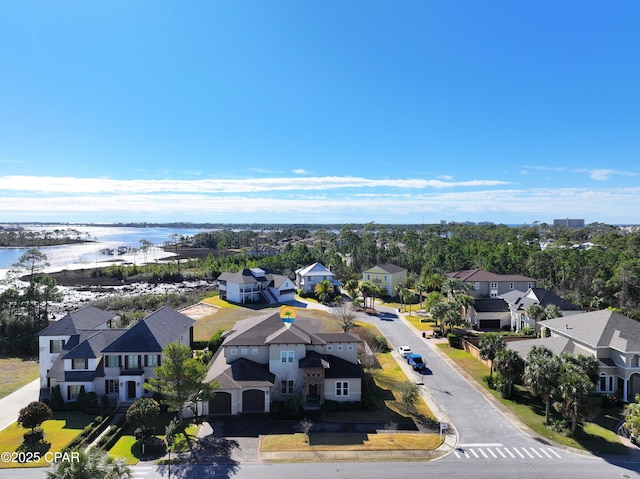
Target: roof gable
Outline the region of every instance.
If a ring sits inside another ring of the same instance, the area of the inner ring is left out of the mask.
[[[591,312],[566,316],[545,321],[542,324],[562,336],[569,337],[592,347],[609,347],[626,352],[640,352],[640,323],[610,310],[600,310]]]
[[[38,333],[38,336],[68,336],[76,334],[81,330],[91,330],[96,329],[112,320],[116,316],[112,313],[91,306],[87,306],[68,313],[64,316]]]
[[[521,275],[500,275],[481,269],[472,269],[470,270],[466,270],[447,273],[446,276],[459,279],[464,282],[535,282],[535,279]]]
[[[148,316],[129,329],[121,336],[103,350],[106,352],[160,352],[170,343],[179,339],[182,334],[186,333],[195,322],[194,320],[167,307],[163,307]]]
[[[381,271],[391,275],[402,272],[406,271],[406,269],[396,265],[389,263],[380,265],[376,265],[363,272],[366,273],[375,272],[380,269]]]
[[[311,276],[324,275],[322,276],[328,275],[332,276],[335,274],[319,262],[316,262],[309,266],[300,269],[296,271],[296,274],[303,276]]]

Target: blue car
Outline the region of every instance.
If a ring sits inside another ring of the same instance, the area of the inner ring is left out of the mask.
[[[420,354],[411,354],[407,356],[407,358],[408,364],[412,366],[414,370],[421,370],[425,367],[425,363]]]

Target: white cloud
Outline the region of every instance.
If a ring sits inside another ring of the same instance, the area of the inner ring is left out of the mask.
[[[509,184],[508,182],[496,180],[474,180],[455,182],[448,182],[437,180],[411,179],[372,179],[357,177],[325,177],[287,178],[210,179],[188,180],[119,180],[104,178],[49,177],[24,176],[0,176],[0,191],[36,192],[42,194],[63,193],[72,194],[91,193],[95,194],[154,193],[191,193],[228,194],[267,191],[288,191],[333,190],[351,188],[388,188],[411,189],[499,186]]]
[[[306,175],[310,173],[306,170],[301,168],[299,169],[295,169],[291,171],[295,174],[302,175]]]

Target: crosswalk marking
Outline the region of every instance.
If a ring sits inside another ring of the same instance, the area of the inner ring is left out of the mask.
[[[536,447],[507,447],[500,444],[499,446],[489,445],[474,444],[473,447],[466,445],[462,445],[453,451],[456,458],[461,459],[532,459],[549,460],[560,459],[562,456],[552,448]]]

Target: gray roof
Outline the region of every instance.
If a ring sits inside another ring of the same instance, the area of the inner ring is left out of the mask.
[[[361,365],[352,363],[338,357],[331,355],[322,355],[313,351],[307,351],[307,355],[299,361],[299,368],[315,368],[322,367],[324,370],[325,378],[337,379],[344,378],[360,378],[364,377],[364,372]]]
[[[608,347],[625,352],[640,352],[640,323],[610,310],[602,310],[586,313],[571,315],[544,321],[540,324],[563,336],[569,337],[592,347]]]
[[[508,302],[511,308],[516,311],[521,310],[525,310],[530,306],[534,304],[539,304],[542,308],[553,304],[563,311],[581,311],[581,308],[566,300],[543,288],[531,288],[525,292],[517,290],[510,291],[498,296]]]
[[[447,273],[446,276],[459,279],[464,282],[503,282],[507,281],[512,282],[535,282],[535,279],[521,275],[514,274],[512,275],[499,275],[485,270],[477,269],[470,269],[472,270],[467,270]]]
[[[473,307],[476,312],[508,312],[509,308],[508,304],[503,299],[499,298],[480,298],[474,300]]]
[[[181,335],[186,333],[195,324],[194,320],[167,307],[162,307],[137,323],[109,345],[102,351],[110,353],[161,352],[170,343],[178,340]]]
[[[291,326],[287,328],[280,317],[278,312],[272,312],[258,316],[237,322],[232,331],[226,335],[223,346],[237,345],[247,346],[254,345],[277,344],[325,344],[325,341],[316,334],[318,328],[307,328],[308,320],[306,321],[302,318],[297,318]]]
[[[126,333],[127,330],[123,329],[106,329],[86,333],[92,333],[88,338],[84,339],[80,336],[80,342],[67,353],[64,355],[64,359],[91,358],[97,358],[101,356],[103,350],[121,336]]]
[[[224,355],[219,354],[209,370],[205,379],[205,382],[217,381],[219,389],[223,390],[234,389],[245,387],[273,387],[275,380],[275,375],[269,372],[268,365],[256,363],[245,358],[238,359],[228,364],[225,361]]]
[[[115,317],[114,313],[107,312],[91,306],[87,306],[68,313],[63,317],[38,333],[38,336],[70,336],[76,334],[81,330],[88,330],[95,329],[106,323]]]
[[[234,273],[224,272],[219,275],[218,280],[222,280],[240,284],[249,284],[262,282],[266,282],[268,280],[263,276],[255,276],[251,270],[251,269],[246,268]]]
[[[506,341],[506,346],[510,349],[517,351],[523,359],[526,359],[529,351],[535,346],[544,346],[548,349],[555,355],[559,355],[565,353],[575,354],[579,353],[584,355],[585,351],[583,350],[577,350],[574,342],[567,338],[561,337],[551,337],[547,338],[540,338],[527,340],[511,341]]]

